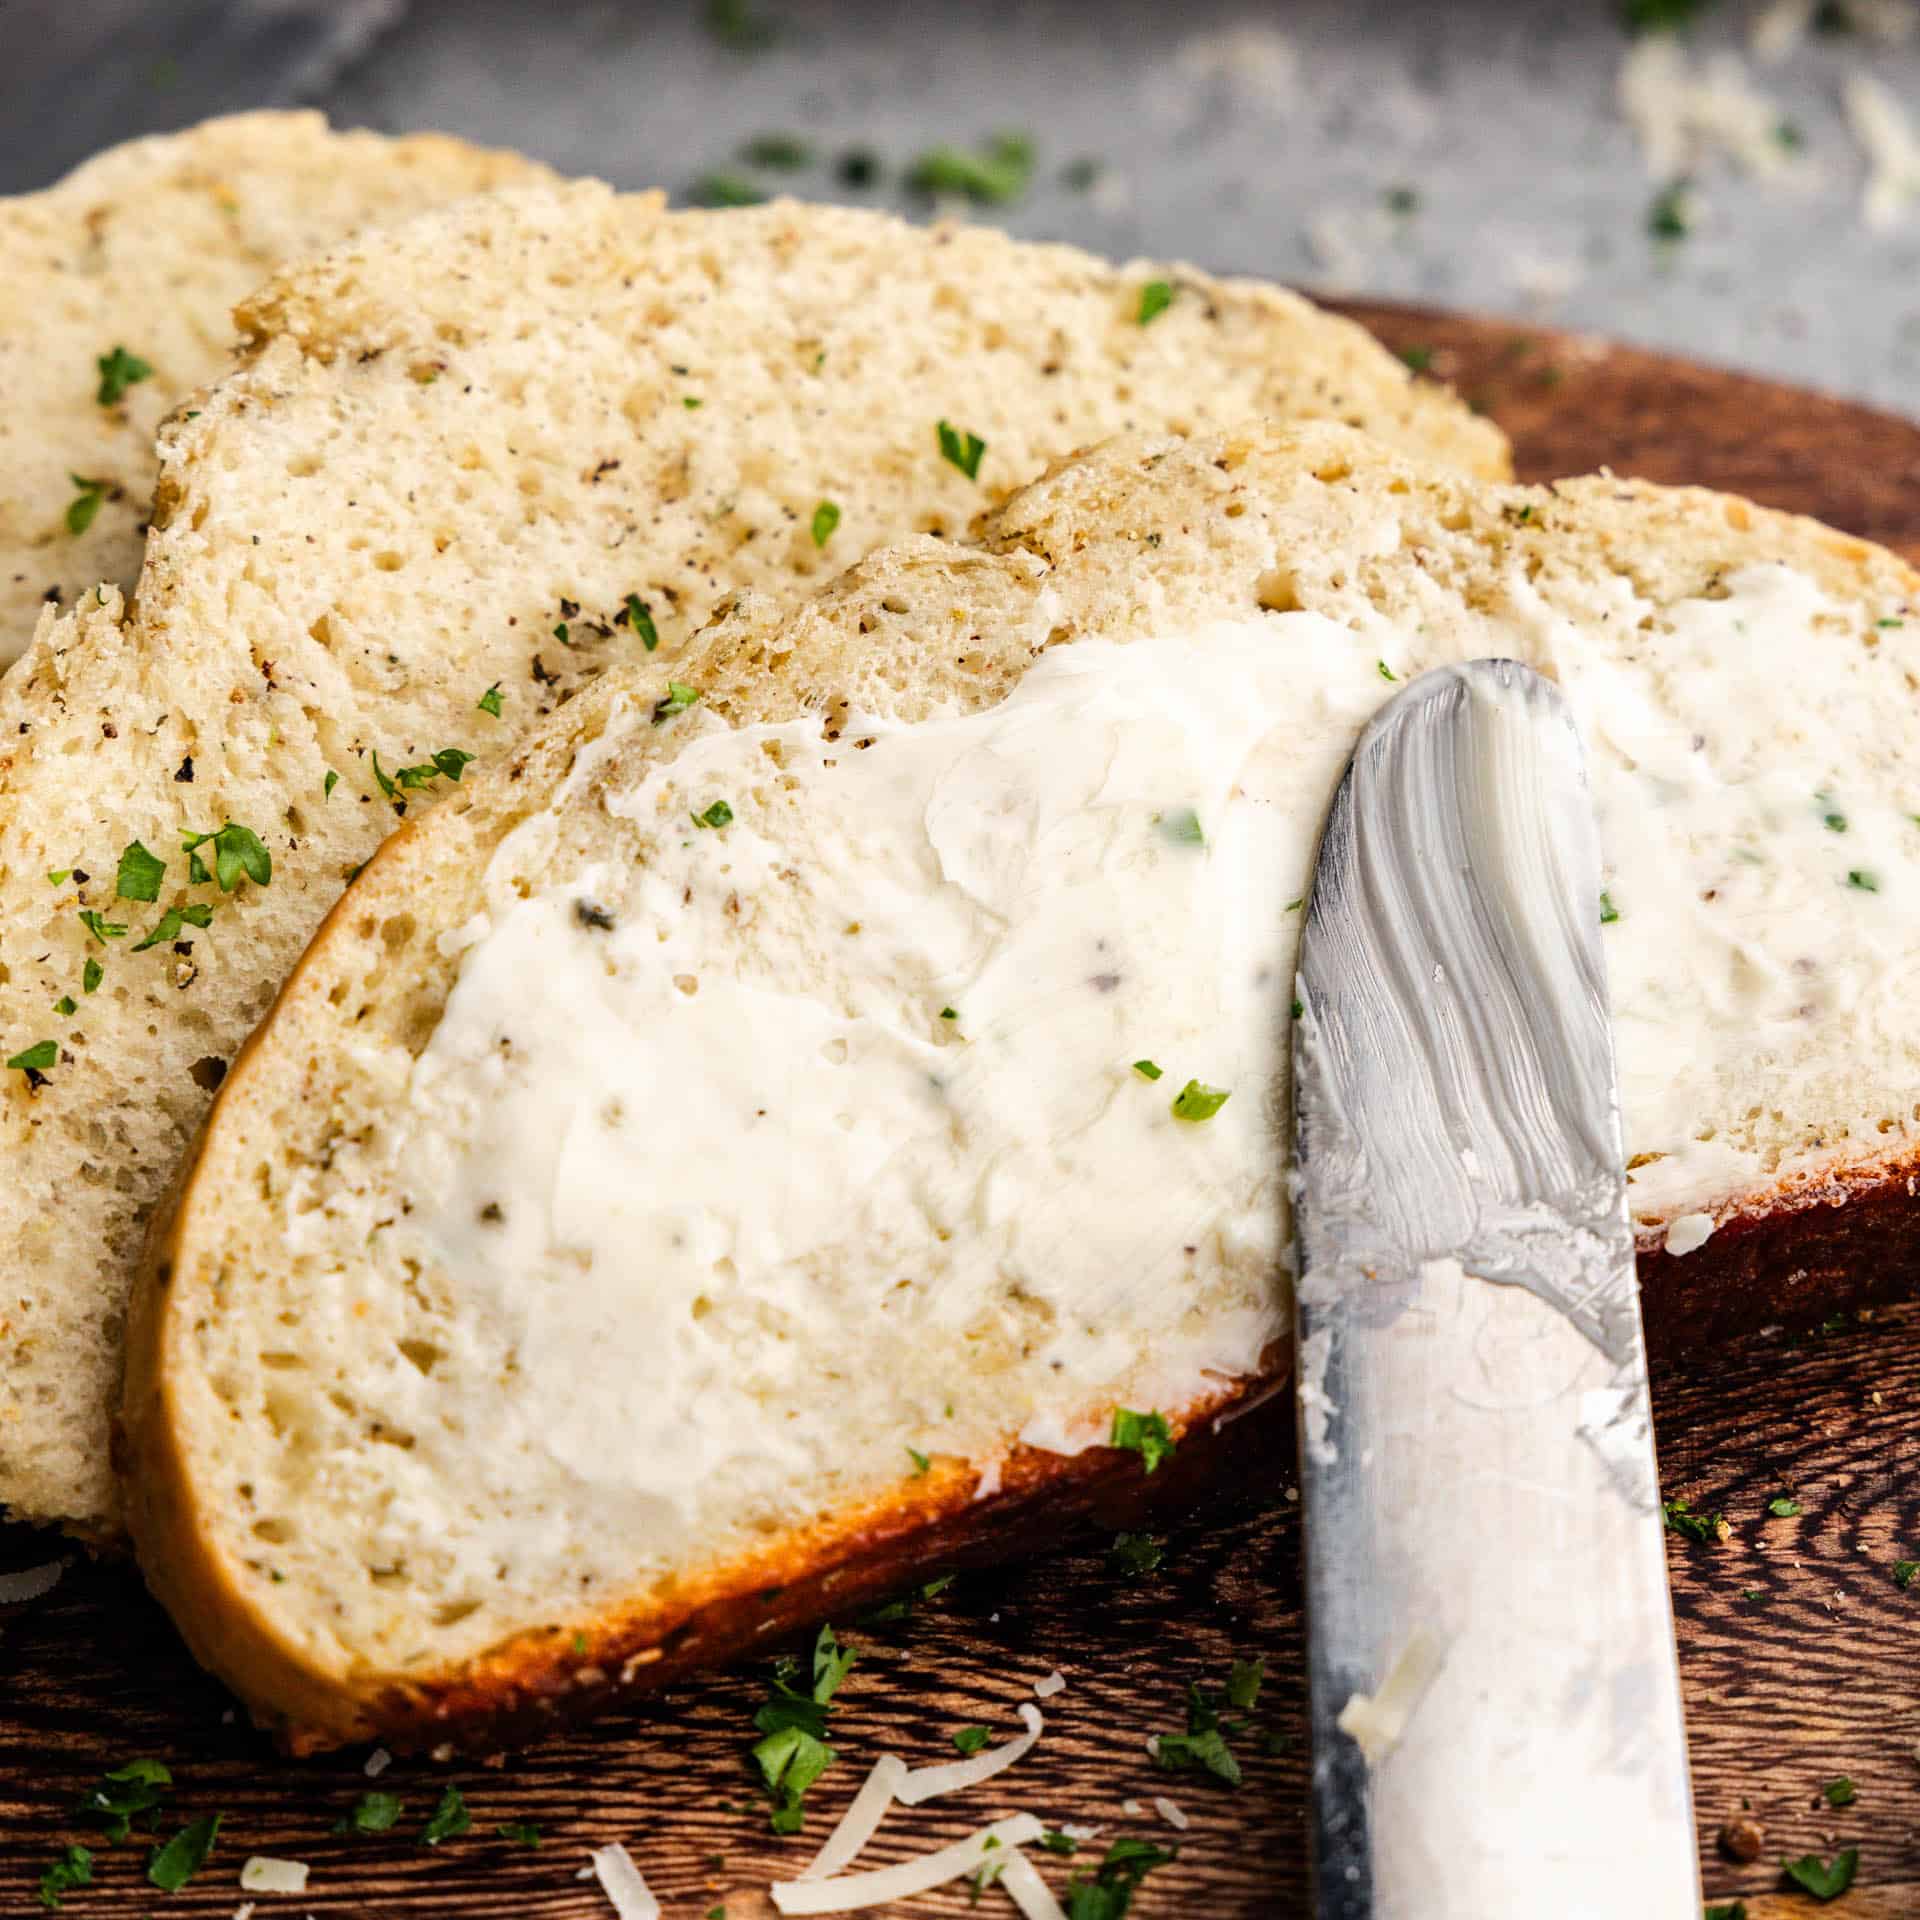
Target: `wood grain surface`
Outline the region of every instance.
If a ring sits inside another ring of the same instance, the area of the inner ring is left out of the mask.
[[[1165,1529],[1162,1565],[1145,1576],[1113,1572],[1105,1534],[1079,1534],[1044,1561],[964,1576],[901,1622],[836,1624],[863,1650],[832,1721],[839,1759],[812,1791],[803,1835],[776,1839],[746,1758],[764,1665],[677,1689],[643,1719],[610,1722],[480,1766],[397,1761],[378,1783],[405,1796],[402,1821],[389,1835],[349,1840],[329,1831],[367,1782],[358,1753],[298,1764],[279,1760],[190,1661],[128,1567],[88,1561],[44,1536],[0,1530],[0,1567],[74,1555],[54,1593],[0,1614],[0,1915],[36,1912],[40,1870],[70,1841],[94,1847],[94,1884],[65,1898],[73,1915],[233,1914],[243,1860],[259,1852],[311,1864],[304,1897],[260,1896],[259,1916],[606,1916],[604,1896],[577,1877],[589,1847],[624,1840],[673,1916],[769,1914],[764,1888],[803,1864],[881,1749],[920,1763],[952,1756],[951,1732],[977,1722],[1009,1734],[1034,1679],[1063,1673],[1039,1750],[992,1785],[891,1816],[861,1865],[928,1850],[997,1815],[1022,1809],[1103,1829],[1081,1863],[1123,1833],[1180,1845],[1180,1858],[1148,1877],[1132,1911],[1143,1920],[1305,1913],[1299,1544],[1289,1447],[1251,1448],[1209,1511]],[[1920,1915],[1920,1583],[1899,1587],[1894,1563],[1920,1557],[1920,1304],[1839,1316],[1827,1328],[1755,1330],[1655,1374],[1665,1490],[1728,1520],[1721,1542],[1669,1540],[1705,1879],[1712,1898],[1744,1897],[1751,1920],[1812,1912],[1807,1896],[1782,1890],[1782,1859],[1859,1847],[1856,1888],[1828,1911],[1857,1920]],[[1637,351],[1469,318],[1369,307],[1357,314],[1503,422],[1529,479],[1595,467],[1734,488],[1875,537],[1920,561],[1920,429],[1888,416]],[[72,1809],[101,1771],[136,1755],[164,1758],[178,1783],[166,1832],[200,1814],[224,1814],[216,1851],[190,1887],[167,1897],[146,1884],[147,1840],[108,1845]],[[1267,1663],[1254,1727],[1235,1741],[1246,1775],[1240,1788],[1152,1767],[1145,1739],[1182,1726],[1187,1684],[1220,1684],[1235,1658]],[[415,1837],[448,1784],[465,1793],[472,1831],[431,1849]],[[1760,1827],[1760,1858],[1737,1865],[1715,1843],[1721,1824],[1743,1813]],[[898,1904],[896,1915],[958,1915],[971,1910],[963,1888]],[[538,1822],[538,1850],[500,1839],[500,1823]],[[1168,1794],[1192,1824],[1177,1835],[1153,1809]],[[1041,1855],[1042,1872],[1062,1889],[1073,1864]],[[1845,1776],[1852,1804],[1833,1808],[1822,1788]],[[1911,1273],[1869,1278],[1913,1295]],[[978,1911],[1013,1911],[993,1890]]]

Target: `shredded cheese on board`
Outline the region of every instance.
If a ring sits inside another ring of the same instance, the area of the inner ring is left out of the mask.
[[[941,1795],[977,1785],[1010,1767],[1034,1747],[1045,1727],[1038,1708],[1023,1702],[1018,1709],[1027,1731],[1009,1741],[966,1758],[908,1772],[895,1789],[895,1797],[904,1805],[913,1806]]]
[[[660,1906],[624,1846],[616,1842],[591,1852],[591,1869],[621,1920],[659,1920]]]
[[[774,1905],[784,1915],[811,1915],[860,1911],[907,1898],[962,1877],[1005,1858],[1004,1851],[1037,1842],[1045,1831],[1038,1819],[1028,1813],[998,1821],[942,1849],[877,1870],[825,1880],[777,1882],[769,1889]],[[641,1916],[623,1916],[623,1920],[641,1920]]]

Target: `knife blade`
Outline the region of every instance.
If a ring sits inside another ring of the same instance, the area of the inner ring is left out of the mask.
[[[1293,1036],[1297,1360],[1308,1614],[1316,1893],[1320,1920],[1498,1920],[1510,1914],[1697,1920],[1699,1883],[1601,942],[1599,846],[1577,728],[1558,689],[1516,662],[1492,659],[1427,673],[1390,701],[1365,730],[1331,806],[1301,936]]]

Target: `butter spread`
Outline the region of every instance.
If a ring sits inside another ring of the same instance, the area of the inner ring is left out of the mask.
[[[623,1584],[957,1456],[989,1469],[1012,1438],[1067,1451],[1102,1439],[1114,1404],[1172,1410],[1249,1369],[1285,1323],[1284,1070],[1298,919],[1320,821],[1353,741],[1400,675],[1484,653],[1522,657],[1562,682],[1586,739],[1607,878],[1606,939],[1636,1211],[1703,1216],[1788,1163],[1885,1146],[1875,1120],[1904,1114],[1917,1063],[1903,1002],[1920,933],[1920,791],[1881,715],[1908,692],[1800,576],[1763,565],[1653,621],[1625,578],[1593,586],[1576,621],[1515,578],[1500,613],[1391,628],[1292,612],[1047,650],[1000,705],[908,724],[857,713],[829,740],[819,717],[731,731],[700,706],[672,721],[671,751],[594,794],[640,852],[583,866],[564,815],[597,777],[593,755],[493,855],[482,914],[443,937],[460,975],[393,1124],[356,1169],[357,1193],[399,1190],[405,1204],[370,1220],[337,1178],[295,1195],[287,1230],[310,1270],[402,1276],[404,1287],[319,1289],[308,1314],[315,1346],[364,1349],[349,1313],[388,1314],[397,1341],[420,1299],[446,1349],[410,1364],[355,1363],[361,1394],[409,1444],[394,1460],[372,1557],[464,1567],[484,1631],[561,1567]],[[1177,1119],[1173,1099],[1190,1078],[1230,1094],[1207,1120]],[[1858,671],[1803,673],[1819,646],[1858,650]],[[1779,1116],[1811,1113],[1823,1127],[1781,1155]],[[479,1455],[461,1427],[489,1423]]]

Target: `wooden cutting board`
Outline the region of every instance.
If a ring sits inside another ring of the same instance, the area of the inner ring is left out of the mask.
[[[745,1757],[763,1672],[725,1674],[675,1694],[644,1721],[610,1722],[487,1767],[397,1761],[379,1782],[407,1801],[394,1834],[351,1841],[328,1832],[366,1782],[359,1754],[296,1765],[279,1760],[192,1665],[129,1568],[77,1561],[49,1597],[0,1614],[0,1915],[33,1912],[41,1867],[70,1840],[95,1844],[94,1885],[66,1899],[73,1915],[233,1914],[242,1861],[261,1852],[311,1864],[304,1898],[261,1896],[259,1920],[275,1915],[607,1916],[599,1888],[576,1878],[590,1846],[626,1841],[672,1916],[769,1914],[764,1886],[798,1870],[883,1747],[921,1763],[952,1755],[951,1732],[973,1722],[1009,1732],[1034,1679],[1063,1674],[1042,1745],[997,1785],[893,1816],[870,1852],[875,1863],[930,1849],[995,1814],[1023,1809],[1104,1830],[1180,1843],[1180,1857],[1145,1881],[1136,1916],[1285,1916],[1306,1912],[1299,1535],[1285,1451],[1207,1515],[1166,1530],[1156,1572],[1113,1573],[1105,1536],[1075,1540],[1046,1562],[963,1577],[901,1622],[841,1628],[867,1652],[843,1690],[832,1733],[842,1758],[814,1790],[804,1836],[775,1839]],[[1723,1543],[1669,1541],[1705,1879],[1713,1898],[1745,1897],[1752,1920],[1810,1911],[1805,1896],[1779,1893],[1781,1859],[1858,1846],[1858,1881],[1834,1914],[1869,1920],[1920,1914],[1920,1584],[1897,1586],[1894,1562],[1920,1556],[1920,1303],[1839,1318],[1824,1329],[1759,1331],[1655,1376],[1664,1488],[1731,1523]],[[1920,561],[1920,428],[1883,413],[1616,345],[1467,317],[1359,306],[1350,310],[1506,426],[1527,479],[1596,468],[1733,489],[1873,537]],[[175,1773],[179,1818],[224,1813],[218,1848],[194,1884],[167,1898],[145,1883],[146,1842],[107,1847],[72,1817],[73,1802],[104,1770],[136,1755],[163,1758]],[[1235,1658],[1266,1661],[1255,1736],[1241,1737],[1242,1786],[1154,1770],[1144,1740],[1182,1726],[1187,1683],[1220,1684]],[[433,1850],[414,1838],[448,1784],[464,1791],[473,1829]],[[1764,1836],[1758,1863],[1735,1865],[1715,1844],[1722,1823],[1745,1811]],[[0,1566],[44,1561],[57,1543],[0,1529]],[[907,1916],[968,1913],[966,1892],[945,1889],[891,1909]],[[538,1822],[538,1851],[498,1838],[506,1821]],[[1153,1810],[1169,1794],[1191,1825],[1178,1835]],[[1850,1778],[1853,1803],[1832,1808],[1822,1788]],[[1004,1894],[988,1892],[981,1913],[1012,1913]],[[1040,1856],[1057,1888],[1069,1866]]]

